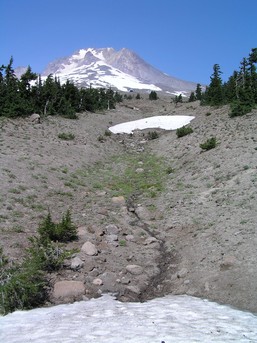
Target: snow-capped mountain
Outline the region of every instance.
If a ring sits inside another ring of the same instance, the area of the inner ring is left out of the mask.
[[[196,84],[192,82],[183,81],[165,74],[152,66],[146,62],[131,50],[124,48],[119,51],[117,51],[112,48],[102,48],[100,49],[88,48],[77,51],[70,56],[56,60],[48,64],[41,76],[46,76],[52,74],[60,78],[60,82],[64,82],[68,79],[74,82],[77,86],[84,87],[100,87],[117,89],[121,91],[138,90],[150,90],[168,92],[177,94],[177,92],[186,93],[196,90]]]

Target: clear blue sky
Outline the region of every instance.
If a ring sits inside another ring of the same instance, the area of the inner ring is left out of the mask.
[[[14,58],[14,67],[30,65],[35,72],[42,72],[48,63],[58,58],[71,55],[75,51],[81,48],[93,47],[97,48],[106,47],[112,47],[116,49],[129,48],[155,67],[168,74],[184,80],[205,83],[209,83],[213,65],[219,63],[225,81],[237,69],[242,58],[247,57],[251,49],[257,46],[257,0],[116,0],[0,0],[0,18],[1,56],[0,65],[8,63],[11,54]]]

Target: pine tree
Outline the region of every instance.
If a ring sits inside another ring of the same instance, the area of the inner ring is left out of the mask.
[[[149,95],[149,100],[157,100],[158,98],[157,93],[155,91],[151,91]]]
[[[202,98],[202,89],[200,84],[198,82],[195,93],[196,100],[201,100]]]
[[[196,101],[196,97],[194,92],[191,92],[190,96],[188,101],[191,102],[192,102]]]
[[[205,93],[205,100],[204,98],[205,103],[210,105],[213,106],[217,106],[223,104],[223,89],[221,76],[220,66],[216,63],[213,67],[213,73],[210,79],[212,79],[211,80],[210,84]]]

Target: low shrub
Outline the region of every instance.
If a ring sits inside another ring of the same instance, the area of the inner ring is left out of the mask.
[[[187,135],[193,133],[193,129],[189,126],[182,126],[182,127],[177,129],[176,132],[177,137],[179,138]]]
[[[97,139],[100,143],[104,143],[106,140],[106,139],[103,135],[99,135],[97,138]]]
[[[43,272],[38,267],[37,262],[26,258],[22,264],[13,264],[12,266],[8,266],[7,262],[0,264],[0,313],[5,315],[18,309],[29,309],[41,305],[46,299],[46,283]],[[5,259],[1,250],[1,260]]]
[[[77,229],[73,224],[71,219],[71,215],[69,210],[68,209],[66,213],[63,217],[61,222],[59,223],[54,223],[52,220],[50,212],[48,212],[48,214],[41,224],[38,229],[38,231],[42,239],[47,241],[47,240],[63,242],[67,242],[75,240],[78,238]]]
[[[71,133],[60,133],[59,135],[58,133],[58,138],[59,138],[63,140],[73,140],[75,139],[75,135]]]
[[[213,137],[209,139],[205,142],[201,144],[200,143],[200,148],[204,150],[210,150],[216,147],[217,143],[217,141],[215,137]]]
[[[26,251],[25,257],[21,263],[14,263],[10,265],[7,258],[3,254],[2,248],[0,246],[0,313],[4,315],[18,309],[30,309],[38,306],[44,303],[48,296],[47,289],[46,272],[50,272],[61,268],[65,259],[71,257],[74,251],[67,250],[58,242],[68,242],[77,239],[77,230],[71,220],[70,210],[68,210],[62,219],[60,223],[53,223],[50,212],[38,228],[39,237],[30,237],[30,245]]]
[[[250,112],[253,108],[254,107],[253,104],[247,102],[243,102],[237,101],[230,105],[231,111],[229,115],[231,118],[239,116],[242,116]]]
[[[159,135],[157,131],[149,131],[147,135],[148,140],[153,140],[159,138]]]

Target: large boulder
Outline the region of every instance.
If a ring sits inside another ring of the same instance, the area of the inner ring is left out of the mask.
[[[67,299],[76,298],[81,298],[85,293],[85,286],[83,282],[79,281],[69,281],[65,280],[63,281],[59,281],[55,283],[53,291],[53,298],[58,299],[64,299],[69,298]]]

